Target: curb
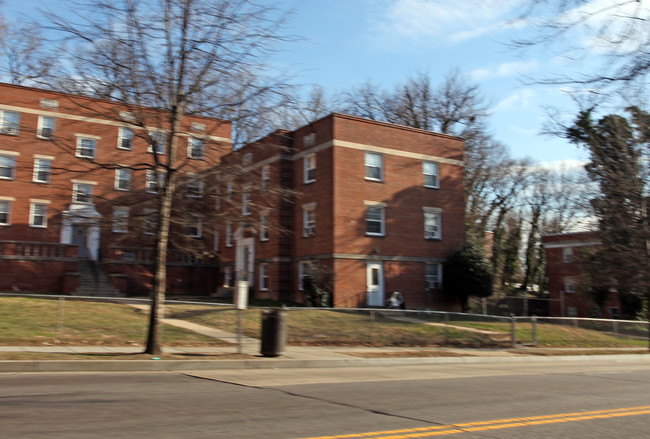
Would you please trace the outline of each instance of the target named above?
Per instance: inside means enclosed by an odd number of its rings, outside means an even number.
[[[519,363],[575,362],[596,360],[617,362],[633,360],[650,362],[650,354],[621,354],[619,355],[587,355],[535,357],[526,356],[516,357],[445,357],[423,358],[335,359],[304,360],[300,359],[285,359],[279,358],[251,360],[107,360],[73,361],[60,360],[26,361],[20,360],[0,361],[0,373],[47,373],[70,372],[174,372],[200,370],[271,369],[306,368],[327,368],[403,366],[447,364],[496,364]]]

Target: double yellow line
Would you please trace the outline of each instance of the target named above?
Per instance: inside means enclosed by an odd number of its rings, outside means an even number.
[[[560,423],[641,415],[650,414],[650,406],[640,406],[625,408],[568,413],[549,415],[530,417],[503,419],[489,421],[446,425],[431,427],[374,432],[305,438],[303,439],[395,439],[422,438],[480,431],[512,428]]]

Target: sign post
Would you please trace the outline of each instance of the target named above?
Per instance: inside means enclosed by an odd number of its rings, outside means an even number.
[[[237,353],[240,354],[242,353],[242,310],[247,309],[248,303],[248,295],[249,285],[248,281],[242,280],[237,281],[237,287],[235,293],[234,301],[237,312],[237,343],[238,349]]]

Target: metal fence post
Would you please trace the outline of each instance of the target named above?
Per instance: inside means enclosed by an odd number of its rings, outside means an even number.
[[[516,321],[515,316],[512,312],[510,315],[511,319],[511,343],[512,347],[516,347]]]
[[[537,346],[538,344],[537,325],[537,320],[536,316],[533,315],[531,319],[532,327],[532,342],[533,346]]]
[[[61,340],[63,329],[64,311],[65,299],[63,296],[59,296],[58,304],[57,317],[55,336],[55,339],[57,342]]]

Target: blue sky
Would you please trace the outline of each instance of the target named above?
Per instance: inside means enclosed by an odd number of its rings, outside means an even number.
[[[556,54],[543,48],[537,48],[522,55],[505,45],[514,37],[524,35],[531,30],[525,25],[506,22],[515,7],[525,0],[466,0],[461,3],[450,0],[279,0],[274,2],[282,9],[293,10],[285,31],[301,38],[284,46],[274,59],[278,66],[289,69],[300,83],[321,85],[329,92],[341,92],[367,81],[388,89],[418,72],[426,72],[437,84],[452,68],[456,68],[480,86],[490,105],[490,127],[495,138],[505,144],[515,157],[531,157],[535,162],[547,163],[585,159],[585,153],[563,140],[539,134],[547,117],[545,107],[553,106],[569,117],[577,112],[577,108],[561,87],[525,84],[525,77],[544,77],[562,71],[567,65]],[[56,0],[11,0],[5,2],[3,10],[9,17],[16,11],[29,12],[35,5],[42,4],[54,7]]]

